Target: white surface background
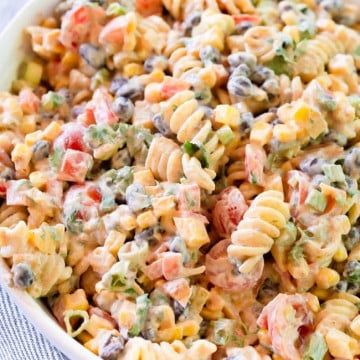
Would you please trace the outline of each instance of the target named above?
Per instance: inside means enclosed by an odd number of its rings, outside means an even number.
[[[0,288],[0,304],[1,308],[0,331],[0,360],[66,360],[65,356],[62,355],[50,345],[44,337],[29,323],[18,310],[7,295],[4,290]],[[17,12],[28,0],[0,0],[0,32]]]

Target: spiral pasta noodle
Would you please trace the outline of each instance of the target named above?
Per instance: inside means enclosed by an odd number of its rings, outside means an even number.
[[[237,259],[240,261],[239,271],[247,273],[253,269],[258,263],[263,261],[263,255],[270,251],[275,239],[280,235],[280,231],[285,225],[290,215],[288,207],[284,200],[283,193],[276,191],[266,191],[256,197],[249,208],[244,215],[244,219],[239,224],[236,230],[231,237],[231,244],[228,248],[228,255]]]

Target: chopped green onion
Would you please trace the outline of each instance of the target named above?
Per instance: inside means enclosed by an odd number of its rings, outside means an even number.
[[[230,143],[234,138],[235,137],[233,132],[231,128],[227,125],[225,125],[216,131],[218,132],[216,132],[219,138],[220,142],[224,145],[226,145]]]
[[[325,209],[327,205],[327,200],[324,194],[323,194],[319,191],[315,189],[313,189],[308,195],[305,201],[305,204],[310,206],[316,210],[320,212],[323,212]]]
[[[305,351],[303,357],[304,360],[323,360],[328,350],[327,345],[322,334],[315,332],[310,337],[310,339],[305,349]]]
[[[106,10],[106,15],[109,16],[119,16],[123,15],[127,13],[127,9],[123,6],[118,3],[111,3]]]
[[[144,328],[150,305],[150,301],[147,294],[145,294],[136,298],[136,320],[134,325],[130,328],[129,333],[130,336],[136,336],[140,334],[140,333],[143,329]]]
[[[49,92],[43,95],[41,101],[42,106],[45,111],[51,111],[55,110],[61,106],[64,102],[65,101],[64,97],[55,92],[51,91],[49,91]]]
[[[340,165],[330,164],[324,164],[322,168],[326,177],[331,181],[329,182],[345,182],[345,175],[341,166]]]
[[[186,141],[183,146],[184,150],[189,156],[193,156],[200,148],[197,144]]]

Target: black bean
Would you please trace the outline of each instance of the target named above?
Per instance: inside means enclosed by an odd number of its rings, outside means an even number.
[[[159,132],[165,136],[170,137],[173,135],[173,134],[169,126],[164,120],[161,114],[159,113],[155,115],[152,120],[155,127]]]
[[[125,196],[127,204],[131,210],[132,211],[136,212],[147,208],[151,205],[150,196],[146,195],[144,187],[140,184],[139,183],[135,183],[130,185],[129,185],[126,190]]]
[[[355,274],[359,274],[360,276],[360,262],[355,260],[354,260],[347,262],[347,263],[344,270],[343,274],[346,278],[347,277],[351,276]]]
[[[227,87],[228,90],[231,95],[236,96],[243,97],[245,98],[251,96],[252,92],[252,86],[253,86],[251,82],[247,77],[241,76],[231,76],[228,82]]]
[[[185,22],[185,29],[188,31],[192,30],[192,28],[196,26],[200,23],[201,19],[201,13],[199,12],[194,12],[192,13],[186,17]]]
[[[279,81],[275,78],[270,78],[263,83],[261,87],[267,94],[273,97],[280,94],[280,86]]]
[[[175,320],[179,320],[177,319],[182,315],[184,311],[184,307],[177,301],[175,299],[171,301],[171,306],[174,312],[175,318]]]
[[[274,72],[270,69],[264,66],[260,65],[256,66],[250,77],[251,81],[257,85],[261,85],[267,80],[271,78],[274,78],[275,76]]]
[[[238,24],[235,27],[235,33],[239,35],[243,34],[249,29],[255,25],[251,22],[249,21],[245,21]]]
[[[120,149],[117,153],[112,156],[111,161],[111,167],[114,169],[119,169],[125,166],[127,166],[131,165],[132,159],[130,154],[127,148],[122,148],[124,149]]]
[[[33,154],[32,155],[32,161],[36,162],[37,161],[41,160],[48,157],[50,152],[50,143],[44,140],[39,140],[33,145],[32,150]]]
[[[152,228],[148,228],[136,234],[134,238],[136,242],[142,242],[144,241],[150,243],[155,242],[153,241],[157,239],[154,238],[154,228],[150,227]]]
[[[360,239],[360,229],[357,227],[352,227],[348,234],[347,234],[345,238],[344,243],[345,246],[348,251],[351,251],[353,247],[359,243]]]
[[[106,341],[103,346],[100,346],[99,356],[104,360],[117,360],[120,354],[124,348],[125,342],[124,338],[120,335],[119,336],[111,335],[110,335],[108,339]]]
[[[239,129],[240,127],[240,132],[245,133],[249,133],[251,128],[254,121],[254,117],[252,113],[250,112],[245,112],[240,115],[240,122]]]
[[[312,176],[319,174],[323,174],[323,170],[322,169],[324,164],[328,163],[325,159],[313,157],[309,157],[301,162],[300,165],[300,169],[305,172]]]
[[[12,168],[6,167],[4,167],[0,172],[0,179],[7,180],[11,180],[15,178],[15,172]]]
[[[200,50],[200,57],[201,61],[205,64],[210,63],[220,63],[221,57],[221,55],[219,51],[215,48],[209,45],[207,46],[206,46]]]
[[[247,64],[241,64],[235,68],[232,73],[232,76],[242,76],[249,77],[251,73],[251,71]]]
[[[360,148],[354,147],[348,153],[345,157],[343,168],[345,173],[355,179],[359,179],[360,177]]]
[[[359,284],[351,283],[348,284],[347,292],[353,295],[357,295],[359,292]]]
[[[167,60],[164,56],[152,55],[144,62],[144,70],[149,73],[150,73],[155,69],[165,70],[167,67]]]
[[[81,57],[85,60],[87,64],[96,69],[98,69],[104,66],[105,64],[106,58],[106,54],[104,50],[92,44],[86,43],[80,45],[79,49],[79,53]]]
[[[120,86],[116,92],[116,97],[121,96],[129,98],[133,100],[143,97],[144,87],[140,84],[135,81],[129,81]]]
[[[121,122],[128,122],[131,120],[134,113],[134,105],[132,101],[128,98],[121,96],[117,96],[114,101],[113,104],[113,109],[119,118]]]
[[[342,280],[338,282],[335,286],[335,290],[338,292],[346,292],[348,287],[348,284],[346,280]]]
[[[252,69],[256,66],[257,60],[255,56],[251,54],[244,52],[239,52],[229,55],[227,59],[229,64],[233,69],[241,64],[245,64],[251,69]]]
[[[33,284],[34,280],[34,275],[32,270],[28,264],[24,263],[20,263],[16,265],[15,266],[12,271],[13,273],[13,278],[14,284],[18,287],[23,288],[27,288],[29,287]]]
[[[109,91],[111,94],[115,95],[116,93],[123,85],[128,83],[128,79],[120,76],[113,79],[110,84]]]

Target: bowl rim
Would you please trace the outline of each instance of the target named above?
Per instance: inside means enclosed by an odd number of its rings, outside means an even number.
[[[26,291],[16,288],[11,285],[11,272],[5,260],[0,257],[0,285],[6,292],[29,322],[55,347],[62,353],[71,360],[100,360],[100,358],[90,351],[64,331],[42,301],[32,298]],[[49,12],[60,0],[28,0],[0,33],[0,42],[3,46],[3,52],[0,61],[0,70],[3,69],[3,74],[8,73],[8,76],[0,80],[0,88],[5,91],[9,89],[11,82],[16,76],[17,67],[26,55],[22,46],[23,31],[26,26],[31,24],[36,25],[36,19],[40,16]]]

